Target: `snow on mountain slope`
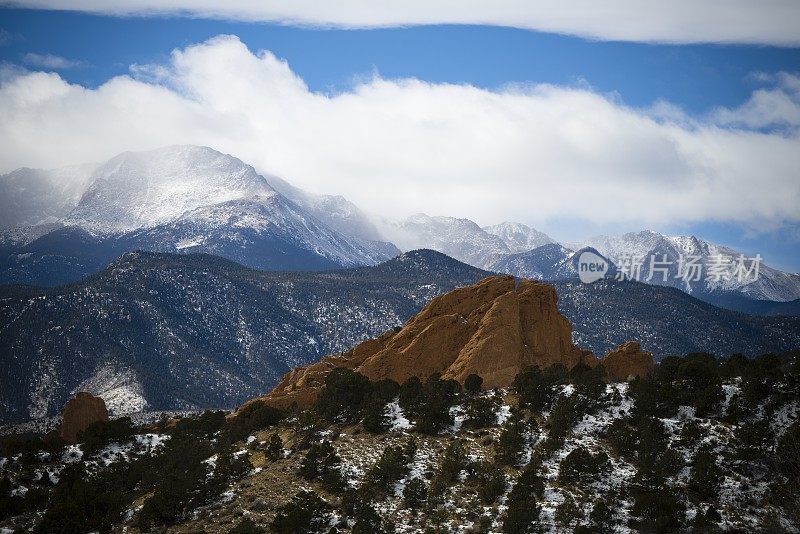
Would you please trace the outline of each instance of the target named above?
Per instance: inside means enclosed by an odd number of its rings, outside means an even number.
[[[425,214],[416,214],[406,219],[386,226],[386,235],[402,250],[425,248],[432,249],[479,268],[487,268],[502,256],[510,253],[509,247],[499,236],[491,234],[469,219],[439,216],[429,216]]]
[[[325,195],[309,193],[292,185],[281,178],[269,175],[264,175],[268,183],[276,190],[290,200],[294,202],[332,228],[345,235],[368,242],[385,240],[383,236],[372,219],[357,206],[345,198],[339,195]]]
[[[503,256],[490,267],[492,271],[508,274],[520,277],[538,280],[553,280],[577,277],[577,273],[573,267],[571,262],[574,252],[556,243],[549,243],[524,252]]]
[[[118,365],[111,361],[103,361],[92,375],[72,390],[72,395],[80,391],[85,391],[102,398],[105,402],[110,415],[116,417],[142,412],[147,409],[148,404],[143,395],[142,386],[135,372],[128,367]]]
[[[174,146],[143,152],[128,152],[118,155],[96,169],[92,176],[92,184],[83,196],[77,207],[66,217],[66,222],[102,233],[121,232],[162,224],[175,219],[186,212],[200,207],[253,196],[277,194],[252,167],[235,158],[206,147],[190,146]]]
[[[100,273],[77,283],[51,290],[0,286],[0,350],[4,365],[0,366],[0,423],[57,414],[74,390],[87,390],[104,398],[120,414],[146,402],[151,410],[213,408],[235,405],[271,389],[287,370],[317,360],[323,355],[345,350],[404,322],[433,297],[484,278],[488,274],[431,251],[417,251],[380,265],[325,272],[254,271],[215,256],[158,254],[139,252],[125,254]]]
[[[496,225],[488,226],[483,227],[483,230],[491,234],[496,235],[504,241],[512,254],[527,252],[539,247],[556,242],[551,238],[542,232],[523,224],[514,222],[504,222]]]
[[[491,270],[499,273],[510,274],[517,277],[549,281],[578,279],[578,260],[583,252],[589,252],[600,255],[598,251],[591,247],[585,247],[577,251],[571,250],[557,243],[550,243],[525,252],[503,256],[491,266]],[[609,268],[605,277],[616,277],[617,269],[613,261],[609,261]]]
[[[308,257],[298,263],[297,268],[333,268],[341,266],[373,265],[388,259],[384,253],[358,240],[347,238],[307,213],[299,206],[277,193],[226,202],[197,208],[166,224],[134,233],[135,239],[148,243],[162,243],[161,251],[208,252],[232,259],[249,266],[260,268],[268,267],[270,262],[262,261],[272,255],[297,255],[306,252]],[[328,260],[329,265],[316,266],[313,255]]]
[[[170,252],[206,251],[261,269],[323,269],[380,262],[402,251],[429,247],[480,268],[536,277],[562,276],[547,253],[525,254],[553,242],[548,236],[520,223],[507,222],[482,228],[469,219],[415,215],[399,222],[374,220],[342,196],[318,195],[303,191],[275,176],[264,177],[244,162],[206,147],[174,146],[143,152],[125,152],[98,166],[89,165],[52,170],[19,169],[0,178],[0,282],[57,284],[73,281],[97,271],[123,252],[136,249]],[[638,280],[675,287],[700,296],[714,294],[784,302],[800,299],[800,275],[782,272],[761,264],[758,281],[720,278],[684,281],[678,277],[680,256],[697,256],[704,274],[719,254],[729,262],[737,260],[738,252],[692,236],[666,236],[649,230],[612,237],[600,236],[581,243],[563,245],[573,251],[589,245],[624,269],[626,258],[644,258]],[[670,262],[666,278],[647,264],[650,258]],[[89,230],[90,236],[82,235],[80,229]]]
[[[788,301],[800,298],[800,276],[780,271],[761,263],[757,279],[753,276],[718,276],[713,273],[716,266],[722,265],[728,273],[733,273],[741,253],[735,250],[706,241],[693,236],[668,236],[652,231],[643,231],[619,236],[597,236],[582,244],[594,247],[607,257],[619,265],[641,261],[640,281],[661,285],[676,287],[690,293],[736,292],[757,300]],[[690,273],[685,262],[682,268],[681,259],[687,262],[693,257],[699,266],[699,275],[681,276]],[[745,269],[751,268],[750,256],[745,255]]]

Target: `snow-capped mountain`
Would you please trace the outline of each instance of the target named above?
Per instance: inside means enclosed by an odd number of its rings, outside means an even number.
[[[800,299],[800,275],[782,272],[760,262],[757,279],[754,271],[747,273],[753,267],[751,258],[733,249],[712,243],[693,236],[667,236],[650,230],[615,236],[599,236],[590,239],[581,245],[591,246],[626,270],[631,271],[631,265],[641,264],[638,280],[648,283],[676,287],[691,294],[728,293],[735,292],[755,300],[788,301]],[[736,273],[740,256],[744,256],[743,271]],[[691,267],[688,262],[693,262],[697,267]]]
[[[551,243],[526,251],[504,256],[492,264],[491,270],[496,272],[509,274],[519,277],[540,280],[556,280],[576,277],[577,273],[572,267],[571,260],[574,254],[573,250],[568,249],[557,243]]]
[[[419,248],[427,248],[441,252],[466,263],[481,268],[487,268],[501,257],[510,253],[509,247],[501,237],[488,232],[469,219],[428,215],[419,213],[398,222],[388,224],[383,230],[401,250],[411,250]]]
[[[278,194],[252,167],[235,158],[206,147],[190,146],[173,146],[144,152],[128,152],[118,155],[96,169],[91,178],[91,185],[83,195],[77,206],[65,219],[65,223],[104,233],[122,232],[155,226],[173,221],[185,213],[198,208],[256,196],[267,197]]]
[[[157,250],[168,252],[205,252],[232,259],[247,266],[262,268],[280,264],[282,269],[291,268],[296,270],[377,264],[386,259],[384,252],[356,239],[349,239],[307,213],[300,206],[273,192],[266,196],[258,196],[199,207],[185,213],[175,220],[168,223],[129,234],[130,238],[136,242],[158,244]],[[292,259],[293,265],[286,265],[285,259]]]
[[[476,267],[533,278],[560,279],[576,276],[569,254],[586,246],[597,250],[635,280],[671,286],[722,305],[747,312],[753,300],[789,302],[800,299],[800,275],[788,273],[760,264],[758,280],[737,276],[707,276],[720,260],[735,269],[740,253],[693,236],[669,236],[650,231],[592,238],[584,242],[555,244],[554,239],[522,223],[506,222],[482,228],[470,219],[419,214],[397,222],[372,217],[341,196],[309,194],[278,177],[261,174],[241,160],[206,147],[174,146],[143,152],[125,152],[102,164],[43,171],[22,168],[0,178],[0,283],[31,283],[51,285],[75,281],[99,270],[124,252],[137,249],[164,252],[209,252],[260,269],[314,270],[379,263],[405,250],[424,248],[436,250]],[[681,278],[687,267],[680,261],[694,257],[693,276]],[[643,262],[636,273],[629,264],[638,259]]]
[[[488,226],[483,227],[483,230],[491,234],[496,235],[504,241],[512,254],[527,252],[547,244],[556,243],[551,237],[542,232],[521,223],[511,222],[504,222],[496,225]]]
[[[517,277],[549,281],[578,279],[578,260],[583,252],[591,252],[600,256],[600,252],[591,247],[585,247],[577,251],[571,250],[557,243],[550,243],[525,252],[503,256],[491,266],[491,270],[500,273],[510,274]],[[605,276],[610,277],[615,276],[617,271],[615,264],[609,260],[609,268]]]
[[[252,167],[235,158],[206,147],[190,146],[173,146],[144,152],[125,152],[87,172],[89,179],[71,181],[72,209],[60,217],[50,217],[54,225],[7,229],[0,239],[0,282],[54,285],[71,282],[98,271],[120,255],[131,250],[170,252],[209,252],[261,269],[318,270],[379,263],[400,253],[392,244],[375,240],[365,224],[366,218],[357,208],[342,198],[309,195],[273,177],[292,197],[283,195]],[[39,215],[25,219],[38,222],[46,219],[48,212],[39,210]],[[59,176],[69,182],[63,172],[49,171],[48,176]],[[25,176],[39,176],[31,171]]]

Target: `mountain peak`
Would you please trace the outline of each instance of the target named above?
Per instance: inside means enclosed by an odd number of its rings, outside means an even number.
[[[498,257],[509,252],[508,248],[501,238],[485,231],[476,223],[468,219],[442,216],[430,216],[420,213],[409,217],[388,228],[389,236],[401,250],[424,248],[430,248],[444,253],[468,264],[483,268],[489,265]]]
[[[511,253],[520,253],[532,250],[541,246],[555,242],[553,239],[544,233],[521,223],[508,221],[495,225],[483,227],[483,230],[499,237],[503,240],[508,247]]]
[[[468,272],[472,276],[484,274],[488,277],[491,273],[462,262],[438,251],[427,249],[415,249],[401,254],[373,268],[392,272],[413,273],[417,274],[426,273],[458,273],[465,276]]]
[[[68,222],[100,231],[128,230],[153,226],[174,220],[185,212],[203,206],[260,195],[270,195],[275,193],[264,178],[251,167],[234,157],[206,147],[190,145],[176,145],[143,152],[127,152],[117,155],[98,167],[91,176],[92,184],[84,194],[77,206],[67,217]]]

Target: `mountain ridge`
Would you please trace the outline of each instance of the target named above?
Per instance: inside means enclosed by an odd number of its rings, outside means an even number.
[[[142,152],[124,152],[101,164],[43,171],[22,168],[0,177],[1,226],[7,228],[0,236],[0,283],[67,283],[97,271],[123,252],[140,249],[164,252],[213,252],[259,269],[321,269],[379,263],[406,249],[431,248],[482,269],[543,279],[559,279],[571,274],[566,250],[561,252],[563,266],[559,267],[551,252],[540,259],[541,247],[556,243],[550,236],[521,223],[507,222],[481,227],[471,219],[417,214],[396,222],[369,215],[344,197],[308,193],[275,176],[260,173],[241,160],[208,147],[178,145]],[[726,262],[736,262],[739,252],[693,236],[670,236],[649,230],[614,236],[599,236],[577,243],[560,245],[574,252],[590,246],[624,270],[627,258],[640,257],[644,263],[639,280],[676,287],[712,303],[754,313],[797,313],[794,305],[774,306],[765,301],[788,302],[800,299],[800,274],[786,273],[762,264],[759,279],[751,282],[733,276],[714,280],[704,278],[715,257],[722,255]],[[696,256],[704,277],[693,282],[679,278],[679,263],[683,256]],[[238,207],[242,210],[226,214],[238,223],[209,225],[209,215]],[[661,272],[649,269],[649,258],[670,262],[664,281]],[[77,226],[88,231],[91,236],[80,235]],[[70,250],[69,255],[58,255],[57,250]],[[264,206],[253,207],[258,198]],[[262,214],[247,219],[256,210]]]
[[[345,350],[403,324],[435,296],[493,275],[430,250],[408,252],[379,265],[320,272],[262,272],[213,255],[138,252],[123,254],[106,269],[82,281],[56,288],[0,286],[0,349],[4,365],[0,367],[0,421],[9,422],[55,414],[75,388],[89,384],[94,395],[126,397],[137,410],[181,410],[230,406],[269,390],[290,369]],[[784,317],[752,317],[710,306],[674,288],[608,280],[588,284],[572,281],[553,282],[559,297],[559,309],[573,324],[573,343],[601,355],[631,338],[640,339],[643,349],[660,358],[672,354],[707,351],[724,355],[735,352],[751,355],[789,350],[800,346],[800,319]]]

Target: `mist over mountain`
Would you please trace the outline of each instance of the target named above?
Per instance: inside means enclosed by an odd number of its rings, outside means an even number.
[[[75,208],[64,219],[65,224],[79,226],[101,233],[111,233],[151,227],[172,221],[186,213],[201,207],[254,197],[268,198],[276,194],[264,178],[248,165],[235,158],[206,147],[190,146],[172,146],[144,152],[128,152],[118,155],[101,165],[92,173],[90,185]]]
[[[458,260],[480,268],[486,268],[500,257],[510,253],[509,246],[500,236],[490,233],[469,219],[441,216],[431,216],[419,213],[400,221],[389,224],[385,232],[393,237],[393,240],[401,250],[420,248],[429,248],[443,253]]]
[[[40,225],[54,222],[67,215],[79,202],[91,179],[92,165],[83,165],[50,170],[21,168],[0,177],[0,228],[9,228]]]

